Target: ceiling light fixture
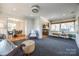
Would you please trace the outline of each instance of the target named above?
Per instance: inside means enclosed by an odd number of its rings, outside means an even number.
[[[40,8],[41,7],[37,5],[33,5],[32,8],[32,12],[34,13],[38,13]]]

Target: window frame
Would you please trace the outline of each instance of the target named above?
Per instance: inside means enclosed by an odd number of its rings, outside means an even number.
[[[59,24],[59,33],[61,31],[61,27],[63,23],[73,23],[74,30],[73,33],[75,30],[75,21],[68,21],[70,22],[65,22],[55,23],[51,23],[51,28],[53,24]],[[51,31],[55,31],[53,30],[51,29]],[[73,31],[69,31],[67,32],[71,32]]]

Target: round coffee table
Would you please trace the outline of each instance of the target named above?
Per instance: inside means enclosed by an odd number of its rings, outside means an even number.
[[[35,41],[33,40],[27,40],[25,41],[21,44],[25,44],[25,48],[24,46],[23,49],[26,55],[27,53],[28,55],[32,53],[33,51],[34,53],[35,47]]]

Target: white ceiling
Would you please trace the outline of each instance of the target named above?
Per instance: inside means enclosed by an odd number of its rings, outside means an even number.
[[[40,10],[39,15],[50,19],[58,19],[67,18],[75,16],[75,13],[77,9],[78,4],[74,3],[36,3],[38,4],[34,3],[36,4],[32,3],[3,3],[5,4],[0,4],[0,15],[4,16],[13,17],[24,17],[32,15],[31,9],[32,5],[39,5],[40,6]]]

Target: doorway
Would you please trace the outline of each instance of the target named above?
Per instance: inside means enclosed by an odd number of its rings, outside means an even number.
[[[49,23],[45,23],[47,24],[43,24],[42,27],[42,34],[43,38],[44,38],[48,37],[49,31]]]

